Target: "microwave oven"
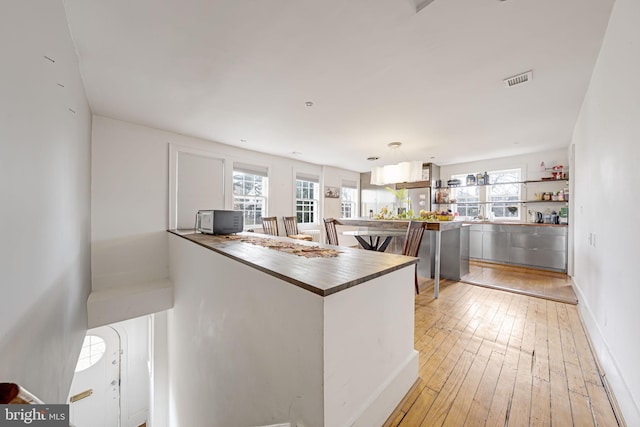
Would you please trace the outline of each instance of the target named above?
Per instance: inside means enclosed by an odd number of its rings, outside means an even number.
[[[195,227],[196,231],[206,234],[213,234],[220,235],[237,233],[243,231],[244,223],[243,211],[223,210],[199,210],[196,215],[196,222]]]

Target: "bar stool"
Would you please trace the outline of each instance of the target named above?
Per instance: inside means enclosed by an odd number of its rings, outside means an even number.
[[[297,217],[293,216],[284,216],[283,220],[285,228],[285,232],[287,237],[295,239],[308,241],[312,241],[313,239],[311,235],[304,234],[300,234],[298,229],[297,222]]]

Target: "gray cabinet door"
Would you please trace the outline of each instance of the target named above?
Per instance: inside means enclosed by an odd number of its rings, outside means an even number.
[[[490,261],[505,262],[509,262],[509,257],[510,233],[507,231],[502,231],[501,229],[491,230],[484,229],[482,239],[482,251],[483,259]]]
[[[483,252],[482,248],[483,242],[483,232],[480,230],[473,230],[473,227],[470,231],[470,235],[469,254],[470,258],[477,259],[483,259]]]
[[[562,228],[546,227],[542,226],[538,227],[528,226],[530,227],[515,227],[511,237],[510,262],[516,264],[526,265],[551,269],[556,270],[565,271],[567,258],[566,252],[567,248],[567,242],[566,229]]]

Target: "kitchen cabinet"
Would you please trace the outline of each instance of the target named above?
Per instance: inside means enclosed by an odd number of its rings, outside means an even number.
[[[482,243],[482,247],[483,259],[495,262],[509,262],[509,252],[510,234],[509,230],[510,226],[487,224],[483,224]]]
[[[440,179],[440,166],[436,165],[432,163],[423,163],[422,174],[422,179],[416,182],[412,182],[396,183],[395,186],[396,189],[401,189],[405,188],[410,189],[414,188],[435,187],[435,181]]]
[[[567,227],[522,225],[474,224],[470,228],[469,247],[469,257],[476,260],[516,265],[566,272],[567,266]]]
[[[482,247],[483,239],[482,225],[478,224],[474,224],[470,226],[469,239],[469,257],[472,259],[483,259],[483,249]]]
[[[567,254],[567,235],[566,228],[537,226],[514,226],[511,238],[509,253],[509,263],[522,264],[552,269],[557,270],[566,271]]]

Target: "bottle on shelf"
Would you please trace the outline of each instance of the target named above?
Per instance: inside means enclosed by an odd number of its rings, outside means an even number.
[[[487,185],[490,183],[489,180],[489,176],[487,172],[485,171],[483,176],[484,184]]]

